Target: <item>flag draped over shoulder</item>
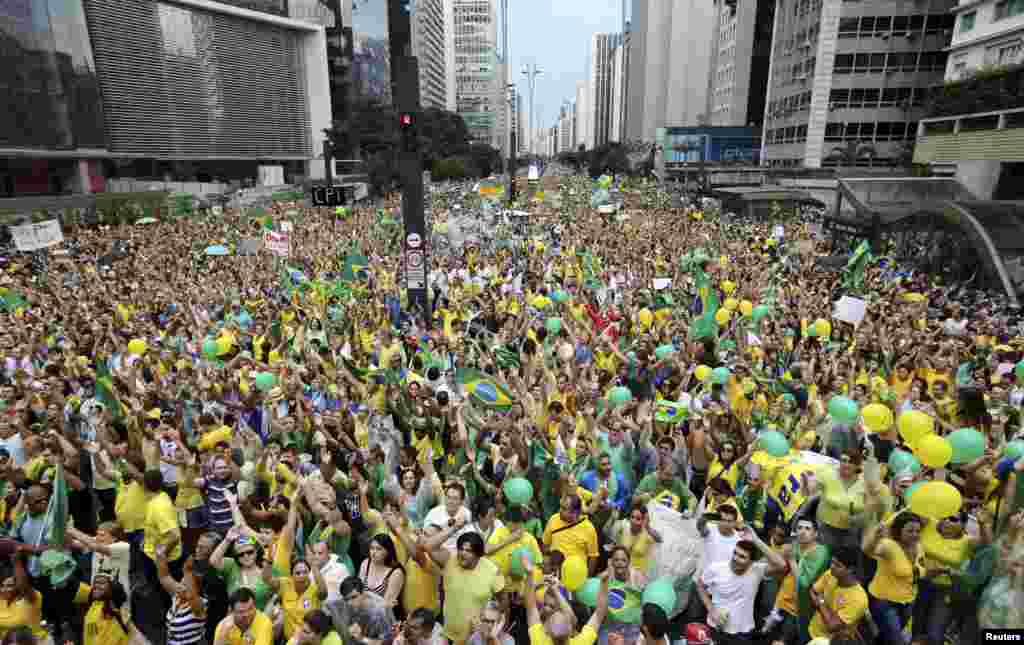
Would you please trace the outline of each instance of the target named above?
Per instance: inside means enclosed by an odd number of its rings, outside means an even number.
[[[850,290],[857,291],[861,289],[863,285],[864,273],[868,264],[872,258],[870,251],[870,245],[868,241],[864,239],[855,250],[843,272],[842,284],[843,288]]]
[[[472,396],[475,401],[489,408],[498,409],[506,409],[512,406],[513,400],[510,393],[492,377],[483,372],[468,368],[456,369],[455,381],[463,390],[466,395]]]
[[[8,312],[15,311],[20,308],[23,308],[27,306],[27,301],[19,294],[10,291],[5,288],[0,288],[0,310]]]

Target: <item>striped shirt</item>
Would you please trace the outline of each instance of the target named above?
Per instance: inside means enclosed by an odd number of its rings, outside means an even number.
[[[205,641],[206,634],[206,626],[205,619],[196,617],[193,612],[188,602],[180,601],[176,595],[172,601],[172,605],[167,614],[167,645],[196,645]],[[205,608],[206,598],[201,599]]]
[[[237,496],[237,484],[231,480],[219,481],[213,478],[207,478],[205,484],[205,495],[210,529],[217,531],[228,531],[234,524],[230,505],[226,499],[225,492],[229,491]]]

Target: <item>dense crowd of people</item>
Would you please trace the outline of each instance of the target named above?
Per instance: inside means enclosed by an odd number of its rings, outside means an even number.
[[[64,250],[50,249],[44,264],[23,253],[7,255],[0,278],[0,638],[9,644],[402,645],[841,643],[977,643],[982,629],[1024,628],[1024,341],[1015,312],[990,297],[985,307],[966,311],[933,276],[896,269],[858,246],[843,272],[820,268],[817,257],[837,251],[806,218],[758,222],[720,219],[711,204],[689,209],[637,209],[644,187],[612,186],[605,177],[598,188],[624,196],[623,210],[553,209],[537,198],[516,227],[485,226],[501,243],[453,243],[430,258],[427,313],[406,301],[400,226],[370,209],[313,209],[291,204],[141,225],[65,230]],[[238,253],[242,242],[268,229],[289,231],[288,257]],[[430,228],[444,236],[448,220],[485,214],[450,204],[432,211]]]

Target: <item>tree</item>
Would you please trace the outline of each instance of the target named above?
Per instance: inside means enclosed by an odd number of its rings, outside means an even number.
[[[851,140],[846,142],[845,146],[840,146],[834,147],[826,159],[832,161],[836,161],[838,166],[855,166],[860,159],[869,159],[869,168],[877,155],[877,150],[872,145],[859,140]]]

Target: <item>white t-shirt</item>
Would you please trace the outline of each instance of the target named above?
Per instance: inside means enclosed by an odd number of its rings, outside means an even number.
[[[711,597],[713,608],[725,611],[727,615],[727,622],[720,630],[730,634],[743,634],[751,632],[755,629],[754,614],[754,606],[757,590],[768,566],[766,562],[754,562],[744,575],[737,575],[732,571],[730,563],[728,561],[714,563],[706,568],[701,576],[701,580]]]
[[[739,536],[735,531],[729,536],[723,536],[720,532],[717,523],[709,523],[707,527],[708,534],[704,539],[704,555],[703,560],[705,569],[711,565],[724,562],[728,564],[732,557],[734,548],[736,544],[740,540]]]
[[[456,548],[457,540],[462,534],[470,532],[474,530],[471,524],[471,512],[464,506],[458,510],[455,518],[450,518],[445,506],[442,504],[430,510],[424,520],[423,526],[428,526],[432,524],[441,527],[442,531],[447,529],[449,525],[449,519],[456,519],[460,518],[464,519],[466,524],[459,530],[454,533],[442,546],[447,549],[452,550]]]
[[[107,556],[97,551],[93,553],[91,583],[94,584],[96,575],[101,572],[114,574],[126,592],[131,593],[130,545],[126,542],[115,542],[107,547],[111,554]]]

